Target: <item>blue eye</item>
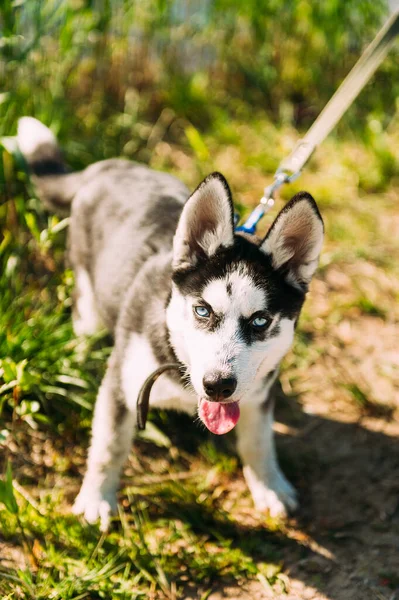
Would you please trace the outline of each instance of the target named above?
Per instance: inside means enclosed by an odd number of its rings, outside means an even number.
[[[254,318],[251,323],[253,327],[257,328],[258,329],[265,328],[270,322],[270,320],[264,317],[259,316],[259,317]]]
[[[202,318],[206,318],[210,317],[210,311],[204,306],[195,306],[194,309],[195,313],[200,317]]]

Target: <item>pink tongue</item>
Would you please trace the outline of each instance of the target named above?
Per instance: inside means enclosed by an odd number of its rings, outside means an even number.
[[[239,419],[240,413],[238,402],[232,402],[224,404],[217,402],[212,402],[202,399],[199,406],[199,416],[209,430],[213,433],[219,435],[225,434],[234,428]]]

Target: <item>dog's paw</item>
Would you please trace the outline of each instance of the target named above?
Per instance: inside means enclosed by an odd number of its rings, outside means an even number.
[[[116,494],[112,492],[108,493],[103,493],[97,489],[89,490],[82,488],[78,495],[72,508],[72,512],[77,515],[82,515],[88,523],[92,524],[99,520],[100,520],[100,529],[103,533],[108,530],[112,514],[116,512],[117,505],[116,498]]]
[[[253,477],[250,483],[247,478],[255,506],[259,511],[266,512],[273,518],[285,518],[290,513],[294,512],[298,507],[297,493],[293,487],[278,468],[268,477],[267,482],[263,482],[258,479],[254,482]]]

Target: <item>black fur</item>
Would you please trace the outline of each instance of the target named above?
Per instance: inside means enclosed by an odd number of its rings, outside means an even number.
[[[227,248],[220,248],[213,257],[201,261],[193,268],[175,271],[173,275],[173,280],[183,295],[190,295],[200,297],[207,283],[215,277],[222,278],[239,267],[241,272],[246,271],[251,280],[260,288],[265,290],[268,300],[268,313],[272,316],[278,312],[284,317],[292,319],[298,316],[305,298],[305,293],[289,284],[285,279],[283,272],[273,269],[270,257],[260,250],[256,244],[240,235],[235,235],[234,246]]]

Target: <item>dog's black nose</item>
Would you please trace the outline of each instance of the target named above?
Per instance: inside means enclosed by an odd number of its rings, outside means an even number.
[[[234,392],[237,386],[237,380],[233,377],[223,377],[218,374],[212,374],[204,377],[203,382],[203,386],[206,393],[210,398],[217,400],[222,400],[231,396]]]

